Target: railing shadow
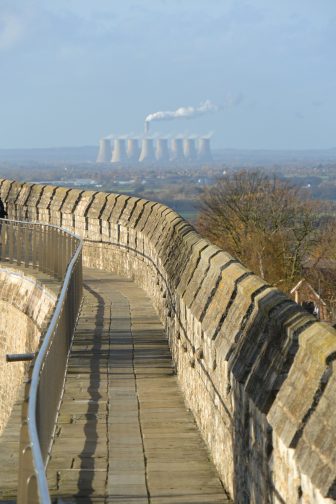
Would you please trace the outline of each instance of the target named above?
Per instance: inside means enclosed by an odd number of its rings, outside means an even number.
[[[80,468],[78,482],[78,491],[76,496],[86,497],[85,502],[91,502],[90,496],[94,493],[93,481],[95,474],[95,455],[98,443],[98,427],[99,401],[102,397],[99,391],[101,383],[101,367],[103,355],[102,350],[102,346],[104,341],[103,334],[104,329],[102,322],[104,318],[106,307],[103,297],[87,283],[83,283],[84,287],[97,301],[97,310],[95,314],[95,326],[92,340],[91,341],[90,358],[87,373],[90,377],[87,391],[89,395],[87,410],[85,415],[86,421],[84,427],[85,442],[82,450],[79,455],[80,463]],[[80,337],[76,342],[81,343]]]

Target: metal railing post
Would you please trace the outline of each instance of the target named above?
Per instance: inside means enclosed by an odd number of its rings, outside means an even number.
[[[25,227],[24,230],[24,264],[26,268],[28,267],[31,261],[30,246],[30,241],[29,239],[30,231],[28,227]]]
[[[38,238],[39,232],[39,228],[36,226],[35,232],[32,232],[32,242],[31,246],[32,254],[32,266],[35,270],[37,266],[37,245],[39,241]]]
[[[42,271],[43,271],[43,252],[40,251],[43,251],[43,227],[41,224],[39,227],[39,231],[37,248],[36,252],[37,264],[37,268]],[[40,258],[39,256],[40,254]]]
[[[12,225],[10,225],[8,229],[8,250],[9,262],[11,263],[13,262],[14,254],[14,230]]]
[[[17,266],[21,266],[21,262],[22,242],[22,230],[20,226],[18,226],[16,230],[16,233],[14,233],[14,239],[16,247],[16,262]]]

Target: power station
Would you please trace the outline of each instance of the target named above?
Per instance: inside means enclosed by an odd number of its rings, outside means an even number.
[[[98,154],[96,162],[101,163],[124,164],[156,164],[161,165],[170,164],[211,163],[213,160],[211,150],[209,137],[174,137],[170,141],[165,137],[151,138],[145,136],[141,141],[141,147],[139,143],[139,138],[131,137],[126,137],[104,138],[100,140]]]
[[[99,145],[99,150],[96,162],[99,163],[105,163],[111,160],[112,154],[112,150],[111,141],[108,139],[104,138],[100,140]]]

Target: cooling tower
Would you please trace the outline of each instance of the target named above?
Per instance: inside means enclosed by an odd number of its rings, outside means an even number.
[[[138,140],[135,138],[129,138],[127,141],[127,153],[128,161],[134,163],[138,162],[140,153],[140,150]]]
[[[158,138],[156,144],[156,160],[161,163],[169,162],[169,155],[168,140],[164,138]]]
[[[185,138],[183,142],[183,146],[184,156],[187,161],[195,161],[197,158],[197,152],[194,138]]]
[[[99,141],[99,149],[97,158],[96,162],[99,163],[106,163],[110,162],[112,153],[111,143],[110,139],[104,138]]]
[[[151,163],[155,162],[155,155],[154,150],[153,139],[145,138],[142,140],[142,144],[141,153],[139,158],[139,162],[144,162]]]
[[[209,162],[213,161],[213,160],[210,147],[210,138],[204,137],[206,138],[201,138],[199,139],[198,160],[202,162]]]
[[[111,162],[114,163],[119,163],[127,161],[126,146],[125,139],[117,138],[115,138],[114,143],[114,148],[113,150]]]
[[[172,161],[185,161],[183,149],[183,142],[182,138],[175,138],[172,140],[171,149],[172,149],[171,158]]]

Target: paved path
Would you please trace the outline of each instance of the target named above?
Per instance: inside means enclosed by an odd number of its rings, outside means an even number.
[[[64,397],[57,428],[57,435],[48,469],[48,478],[52,495],[64,503],[165,504],[204,504],[229,502],[190,412],[186,408],[174,374],[168,345],[161,325],[151,303],[142,290],[128,280],[105,272],[86,269],[84,273],[85,298],[70,357]]]

